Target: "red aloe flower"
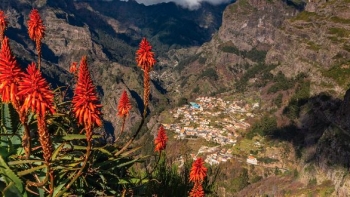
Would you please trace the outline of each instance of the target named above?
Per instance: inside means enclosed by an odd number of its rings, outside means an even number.
[[[38,67],[40,71],[41,61],[41,41],[44,36],[45,26],[44,28],[43,22],[41,18],[37,9],[33,9],[30,13],[29,16],[28,25],[28,29],[29,37],[36,43],[36,47],[38,55]]]
[[[3,102],[9,102],[13,103],[14,106],[19,108],[18,99],[18,86],[21,79],[23,75],[23,73],[20,67],[11,52],[9,44],[9,40],[6,36],[2,41],[1,46],[2,46],[0,52],[0,92],[1,98]]]
[[[204,197],[205,193],[204,194],[203,188],[201,184],[195,183],[195,184],[191,191],[189,196],[192,197]]]
[[[118,111],[117,115],[123,118],[122,126],[121,129],[121,133],[123,132],[126,118],[127,114],[128,115],[131,108],[132,107],[130,102],[126,91],[124,90],[118,104]]]
[[[44,36],[45,26],[44,28],[43,22],[41,18],[37,9],[33,9],[30,13],[29,16],[28,25],[28,29],[29,37],[34,41],[37,43],[39,40],[39,43]]]
[[[51,114],[55,113],[54,104],[53,106],[54,96],[53,91],[49,89],[49,84],[42,75],[40,71],[36,67],[35,63],[31,63],[26,70],[28,74],[24,74],[22,80],[19,85],[19,90],[18,95],[24,97],[24,102],[21,110],[26,112],[30,109],[40,117],[44,117],[47,111],[51,113]]]
[[[78,69],[77,68],[77,62],[73,62],[70,67],[69,72],[73,74],[77,74],[76,73]]]
[[[196,183],[201,183],[204,179],[206,176],[207,168],[203,166],[204,162],[202,159],[203,158],[198,158],[197,160],[193,162],[192,167],[190,173],[190,181]]]
[[[0,12],[0,41],[1,43],[4,37],[4,32],[7,26],[6,17],[3,11],[1,9]]]
[[[96,95],[95,87],[91,79],[87,64],[86,56],[83,56],[80,63],[79,73],[77,83],[74,94],[72,102],[73,106],[73,111],[80,125],[84,125],[86,130],[87,139],[91,141],[92,133],[91,129],[93,125],[101,126],[102,122],[100,117],[102,114],[100,110],[102,106],[99,103],[98,97]]]
[[[154,59],[154,54],[151,50],[152,48],[148,41],[144,38],[143,38],[136,53],[136,60],[137,64],[144,72],[144,111],[143,116],[145,117],[147,112],[147,108],[149,100],[150,88],[150,78],[149,73],[150,71],[153,67],[156,62],[155,57]]]
[[[152,50],[152,47],[146,39],[147,38],[143,38],[136,53],[137,54],[136,61],[138,66],[141,67],[142,70],[146,71],[150,71],[156,62],[155,58],[154,57],[154,53],[150,50]]]
[[[156,138],[154,142],[155,146],[155,151],[158,152],[159,152],[165,149],[166,147],[166,145],[168,138],[165,131],[164,126],[163,128],[162,124],[158,130],[158,133]]]
[[[121,117],[126,117],[128,115],[131,108],[132,107],[130,102],[126,91],[124,90],[118,104],[118,113],[117,115]]]

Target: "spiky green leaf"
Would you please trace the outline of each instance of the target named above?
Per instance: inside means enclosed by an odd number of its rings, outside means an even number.
[[[24,190],[23,184],[21,180],[9,167],[5,161],[2,157],[1,155],[0,157],[0,174],[2,174],[2,176],[6,184],[8,185],[12,182],[16,188],[17,188],[20,193],[25,193]]]
[[[46,167],[46,165],[42,165],[40,166],[32,167],[32,168],[18,172],[18,176],[23,176],[34,172],[38,170],[42,169]]]

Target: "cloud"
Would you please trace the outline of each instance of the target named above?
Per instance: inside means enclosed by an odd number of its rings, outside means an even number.
[[[207,2],[212,4],[214,5],[218,5],[224,3],[230,2],[232,0],[135,0],[139,3],[141,3],[145,5],[151,5],[160,3],[173,2],[185,8],[191,9],[197,9],[199,8],[201,3],[203,2]]]

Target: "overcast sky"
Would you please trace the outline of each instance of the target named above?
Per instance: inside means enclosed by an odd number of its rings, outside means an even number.
[[[165,2],[173,2],[183,7],[191,9],[196,9],[200,7],[200,3],[203,2],[208,2],[212,4],[217,5],[222,3],[226,3],[230,1],[231,0],[135,0],[139,3],[142,3],[146,5],[150,5]]]

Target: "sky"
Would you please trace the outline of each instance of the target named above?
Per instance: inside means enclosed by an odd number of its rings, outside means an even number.
[[[192,9],[190,10],[197,9],[200,7],[200,3],[203,2],[207,2],[216,5],[229,2],[231,0],[135,0],[139,3],[141,3],[147,5],[151,5],[166,2],[173,2],[185,8]]]

